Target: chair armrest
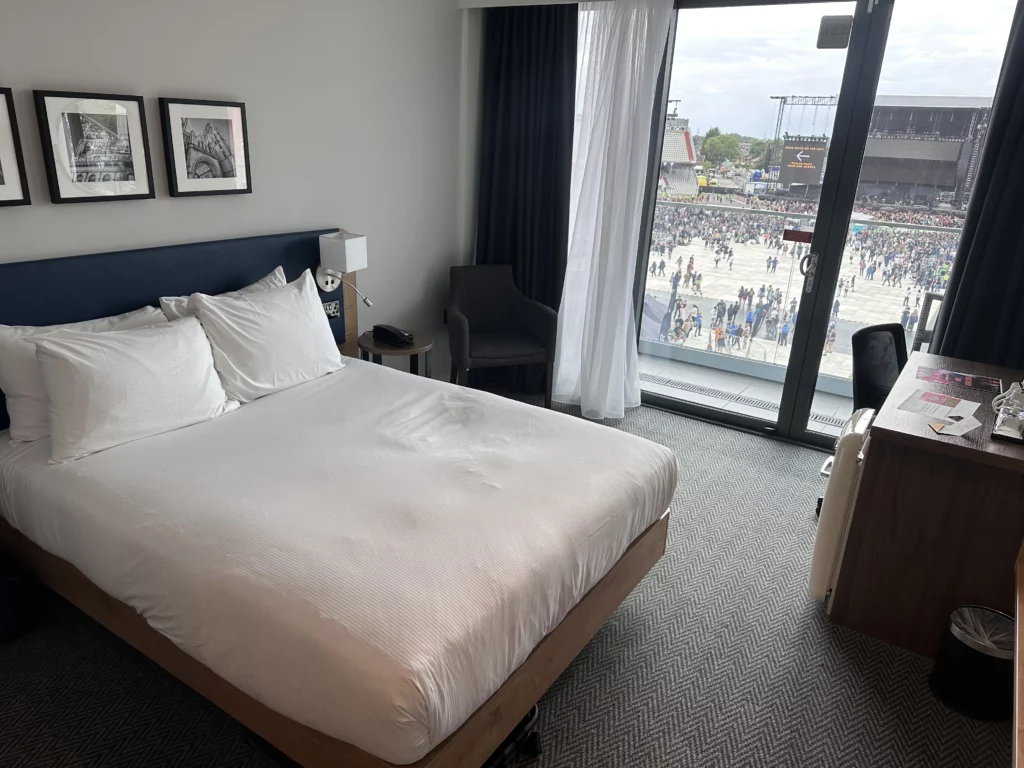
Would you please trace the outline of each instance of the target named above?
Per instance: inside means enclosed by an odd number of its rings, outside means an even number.
[[[522,331],[526,333],[538,342],[543,344],[547,353],[547,362],[553,362],[555,357],[558,319],[558,315],[556,311],[540,302],[528,298],[520,294],[514,306],[515,317],[514,321]]]
[[[470,366],[469,355],[470,344],[469,337],[469,326],[468,319],[454,305],[449,304],[447,312],[449,343],[451,358],[456,367],[462,370],[468,370]]]

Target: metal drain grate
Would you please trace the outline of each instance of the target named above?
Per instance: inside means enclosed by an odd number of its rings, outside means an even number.
[[[759,409],[778,413],[779,405],[773,402],[722,391],[717,389],[656,375],[641,373],[639,378],[644,382],[666,386],[688,392],[715,398]],[[812,412],[809,419],[816,423],[829,426],[842,427],[846,425],[846,419],[823,415]]]
[[[841,428],[846,426],[848,419],[817,414],[812,411],[810,415],[809,420],[817,423]]]

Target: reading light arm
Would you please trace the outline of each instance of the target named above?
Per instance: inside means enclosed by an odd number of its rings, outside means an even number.
[[[344,279],[344,273],[321,266],[317,270],[316,279],[317,283],[321,290],[328,293],[335,291],[343,283],[353,289],[367,307],[373,307],[372,302],[352,283]]]

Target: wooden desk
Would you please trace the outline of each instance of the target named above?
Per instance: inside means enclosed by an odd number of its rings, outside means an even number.
[[[976,604],[1014,613],[1014,566],[1024,535],[1024,447],[990,439],[995,417],[991,408],[992,394],[915,379],[920,365],[1003,379],[1004,389],[1024,376],[1024,372],[971,363],[918,352],[914,353],[872,425],[861,478],[828,614],[834,622],[919,653],[934,657],[951,610],[961,605]],[[945,437],[932,432],[927,417],[899,410],[898,405],[919,388],[982,402],[975,415],[983,425],[964,437]]]

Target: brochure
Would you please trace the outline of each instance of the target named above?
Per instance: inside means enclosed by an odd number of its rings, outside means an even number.
[[[916,378],[920,380],[951,385],[998,394],[1002,392],[1002,382],[999,378],[975,376],[952,371],[921,366],[917,371]]]

